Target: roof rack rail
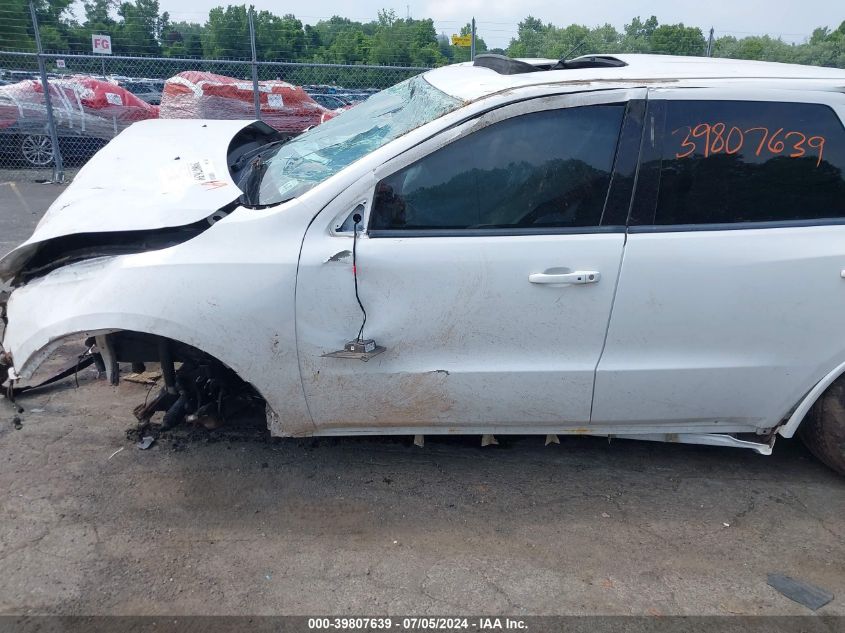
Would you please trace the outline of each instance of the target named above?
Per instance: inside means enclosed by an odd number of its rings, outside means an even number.
[[[625,62],[615,57],[604,55],[593,55],[583,56],[570,60],[562,59],[555,63],[539,63],[535,64],[497,54],[482,54],[476,56],[473,65],[490,69],[502,75],[510,75],[552,70],[619,67],[628,66]]]

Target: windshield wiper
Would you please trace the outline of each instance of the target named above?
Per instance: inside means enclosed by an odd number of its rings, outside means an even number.
[[[275,147],[288,142],[289,139],[279,139],[268,143],[247,152],[242,155],[229,167],[232,172],[237,172],[241,170],[246,162],[256,156],[261,156],[267,151]]]
[[[239,187],[242,189],[243,193],[240,199],[241,204],[246,207],[259,207],[260,188],[262,181],[267,169],[267,165],[262,159],[260,153],[249,165],[250,169],[239,182]]]

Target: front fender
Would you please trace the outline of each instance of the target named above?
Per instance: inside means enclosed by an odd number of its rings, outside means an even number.
[[[283,282],[288,277],[271,265],[251,264],[249,282],[245,282],[243,269],[209,261],[199,262],[170,257],[160,251],[88,260],[60,268],[13,291],[7,305],[8,322],[3,342],[4,349],[11,354],[16,375],[27,380],[60,342],[75,334],[95,335],[124,329],[166,337],[193,346],[220,360],[257,389],[272,410],[282,417],[281,427],[270,429],[277,435],[309,435],[314,427],[306,406],[299,375],[292,310],[285,310],[285,297],[294,291]]]

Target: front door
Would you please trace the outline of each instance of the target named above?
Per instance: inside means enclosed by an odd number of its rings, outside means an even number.
[[[385,164],[372,178],[338,197],[312,224],[304,240],[297,285],[297,338],[305,395],[319,433],[450,432],[524,432],[582,427],[589,424],[594,375],[604,342],[625,239],[624,226],[633,174],[614,172],[614,163],[625,162],[617,151],[623,124],[633,148],[638,148],[640,123],[633,113],[642,102],[629,102],[633,90],[608,93],[537,99],[501,108],[466,124],[445,143],[440,136]],[[363,334],[387,350],[365,362],[324,356],[357,336],[363,317],[354,294],[352,267],[353,238],[344,217],[357,208],[367,229],[356,244],[359,295],[367,316]]]

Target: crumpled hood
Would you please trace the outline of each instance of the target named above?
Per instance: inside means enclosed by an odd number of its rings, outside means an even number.
[[[232,139],[240,131],[254,122],[246,120],[150,120],[135,123],[122,132],[88,161],[64,192],[52,204],[29,239],[0,260],[0,279],[11,279],[42,243],[58,237],[76,234],[144,230],[181,226],[201,220],[237,198],[242,193],[231,178],[227,164],[227,150]]]

